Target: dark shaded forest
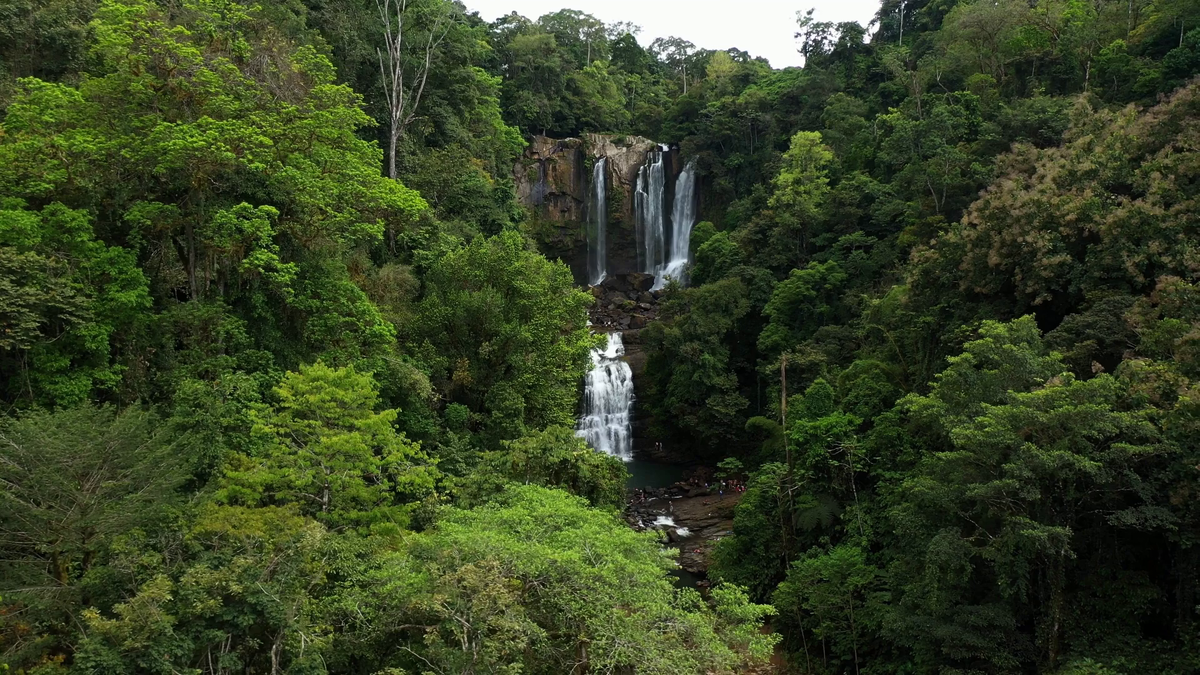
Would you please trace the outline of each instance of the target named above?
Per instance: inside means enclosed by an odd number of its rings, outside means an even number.
[[[448,0],[0,0],[0,670],[31,675],[120,674],[744,673],[1083,674],[1200,673],[1200,444],[1200,180],[1200,4],[1186,0],[884,0],[872,25],[826,23],[802,10],[794,32],[805,66],[778,70],[743,50],[707,51],[677,37],[641,42],[636,21],[611,25],[576,10],[490,22]],[[705,593],[674,584],[672,552],[621,520],[628,474],[621,461],[591,449],[573,431],[590,352],[603,341],[587,325],[594,299],[552,253],[546,228],[516,196],[513,171],[534,136],[573,137],[588,133],[648,137],[694,162],[700,199],[686,284],[669,284],[643,337],[648,357],[638,402],[656,439],[746,482],[731,534],[718,544]]]

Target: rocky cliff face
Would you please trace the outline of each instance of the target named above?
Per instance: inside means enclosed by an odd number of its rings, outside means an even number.
[[[518,200],[530,210],[530,230],[549,257],[557,258],[569,265],[581,286],[586,283],[587,252],[586,225],[589,182],[594,162],[601,157],[606,157],[608,265],[609,275],[638,272],[634,206],[634,196],[638,172],[649,153],[659,147],[654,141],[639,136],[619,136],[588,133],[581,139],[553,139],[541,136],[535,137],[513,170]]]

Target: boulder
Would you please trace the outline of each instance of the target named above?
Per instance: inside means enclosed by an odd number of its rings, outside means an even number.
[[[640,294],[650,291],[655,282],[655,276],[641,273],[634,273],[627,275],[629,285]]]
[[[603,288],[607,290],[620,292],[624,293],[633,290],[626,275],[609,275],[601,284]]]

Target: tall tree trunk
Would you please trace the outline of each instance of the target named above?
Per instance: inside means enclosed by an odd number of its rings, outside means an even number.
[[[396,161],[398,144],[400,133],[399,125],[394,120],[389,131],[388,159],[388,177],[392,179],[397,179],[397,174]]]
[[[377,49],[384,95],[389,111],[390,124],[387,155],[387,175],[394,180],[397,176],[397,155],[400,141],[409,125],[415,120],[433,63],[433,57],[455,21],[454,10],[450,3],[434,2],[432,17],[425,17],[430,23],[427,34],[420,34],[414,39],[412,33],[409,0],[375,0],[383,28],[384,47]],[[422,50],[415,55],[410,53],[417,49]]]

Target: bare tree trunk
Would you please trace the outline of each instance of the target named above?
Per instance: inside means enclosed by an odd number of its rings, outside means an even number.
[[[400,135],[400,126],[393,121],[389,131],[388,158],[388,177],[394,180],[397,176],[396,160],[398,143]]]
[[[783,438],[786,460],[788,468],[789,488],[793,465],[790,448],[788,441],[786,424],[787,412],[787,382],[786,378],[787,358],[786,352],[781,358],[780,366],[781,386],[781,424],[783,432]]]
[[[282,628],[275,638],[270,654],[271,658],[271,675],[277,675],[282,672],[280,666],[280,659],[282,650],[284,633]]]
[[[1050,634],[1048,640],[1048,659],[1051,669],[1057,667],[1061,651],[1061,639],[1063,620],[1065,609],[1065,564],[1062,555],[1058,555],[1052,564],[1051,581]]]
[[[451,6],[437,0],[427,35],[412,36],[413,28],[409,14],[410,0],[375,0],[383,28],[384,48],[377,49],[385,98],[389,112],[389,137],[387,163],[388,177],[397,178],[397,157],[399,144],[409,126],[416,118],[432,64],[433,56],[448,33],[454,18],[447,10]],[[421,49],[418,54],[410,56],[409,51]]]

